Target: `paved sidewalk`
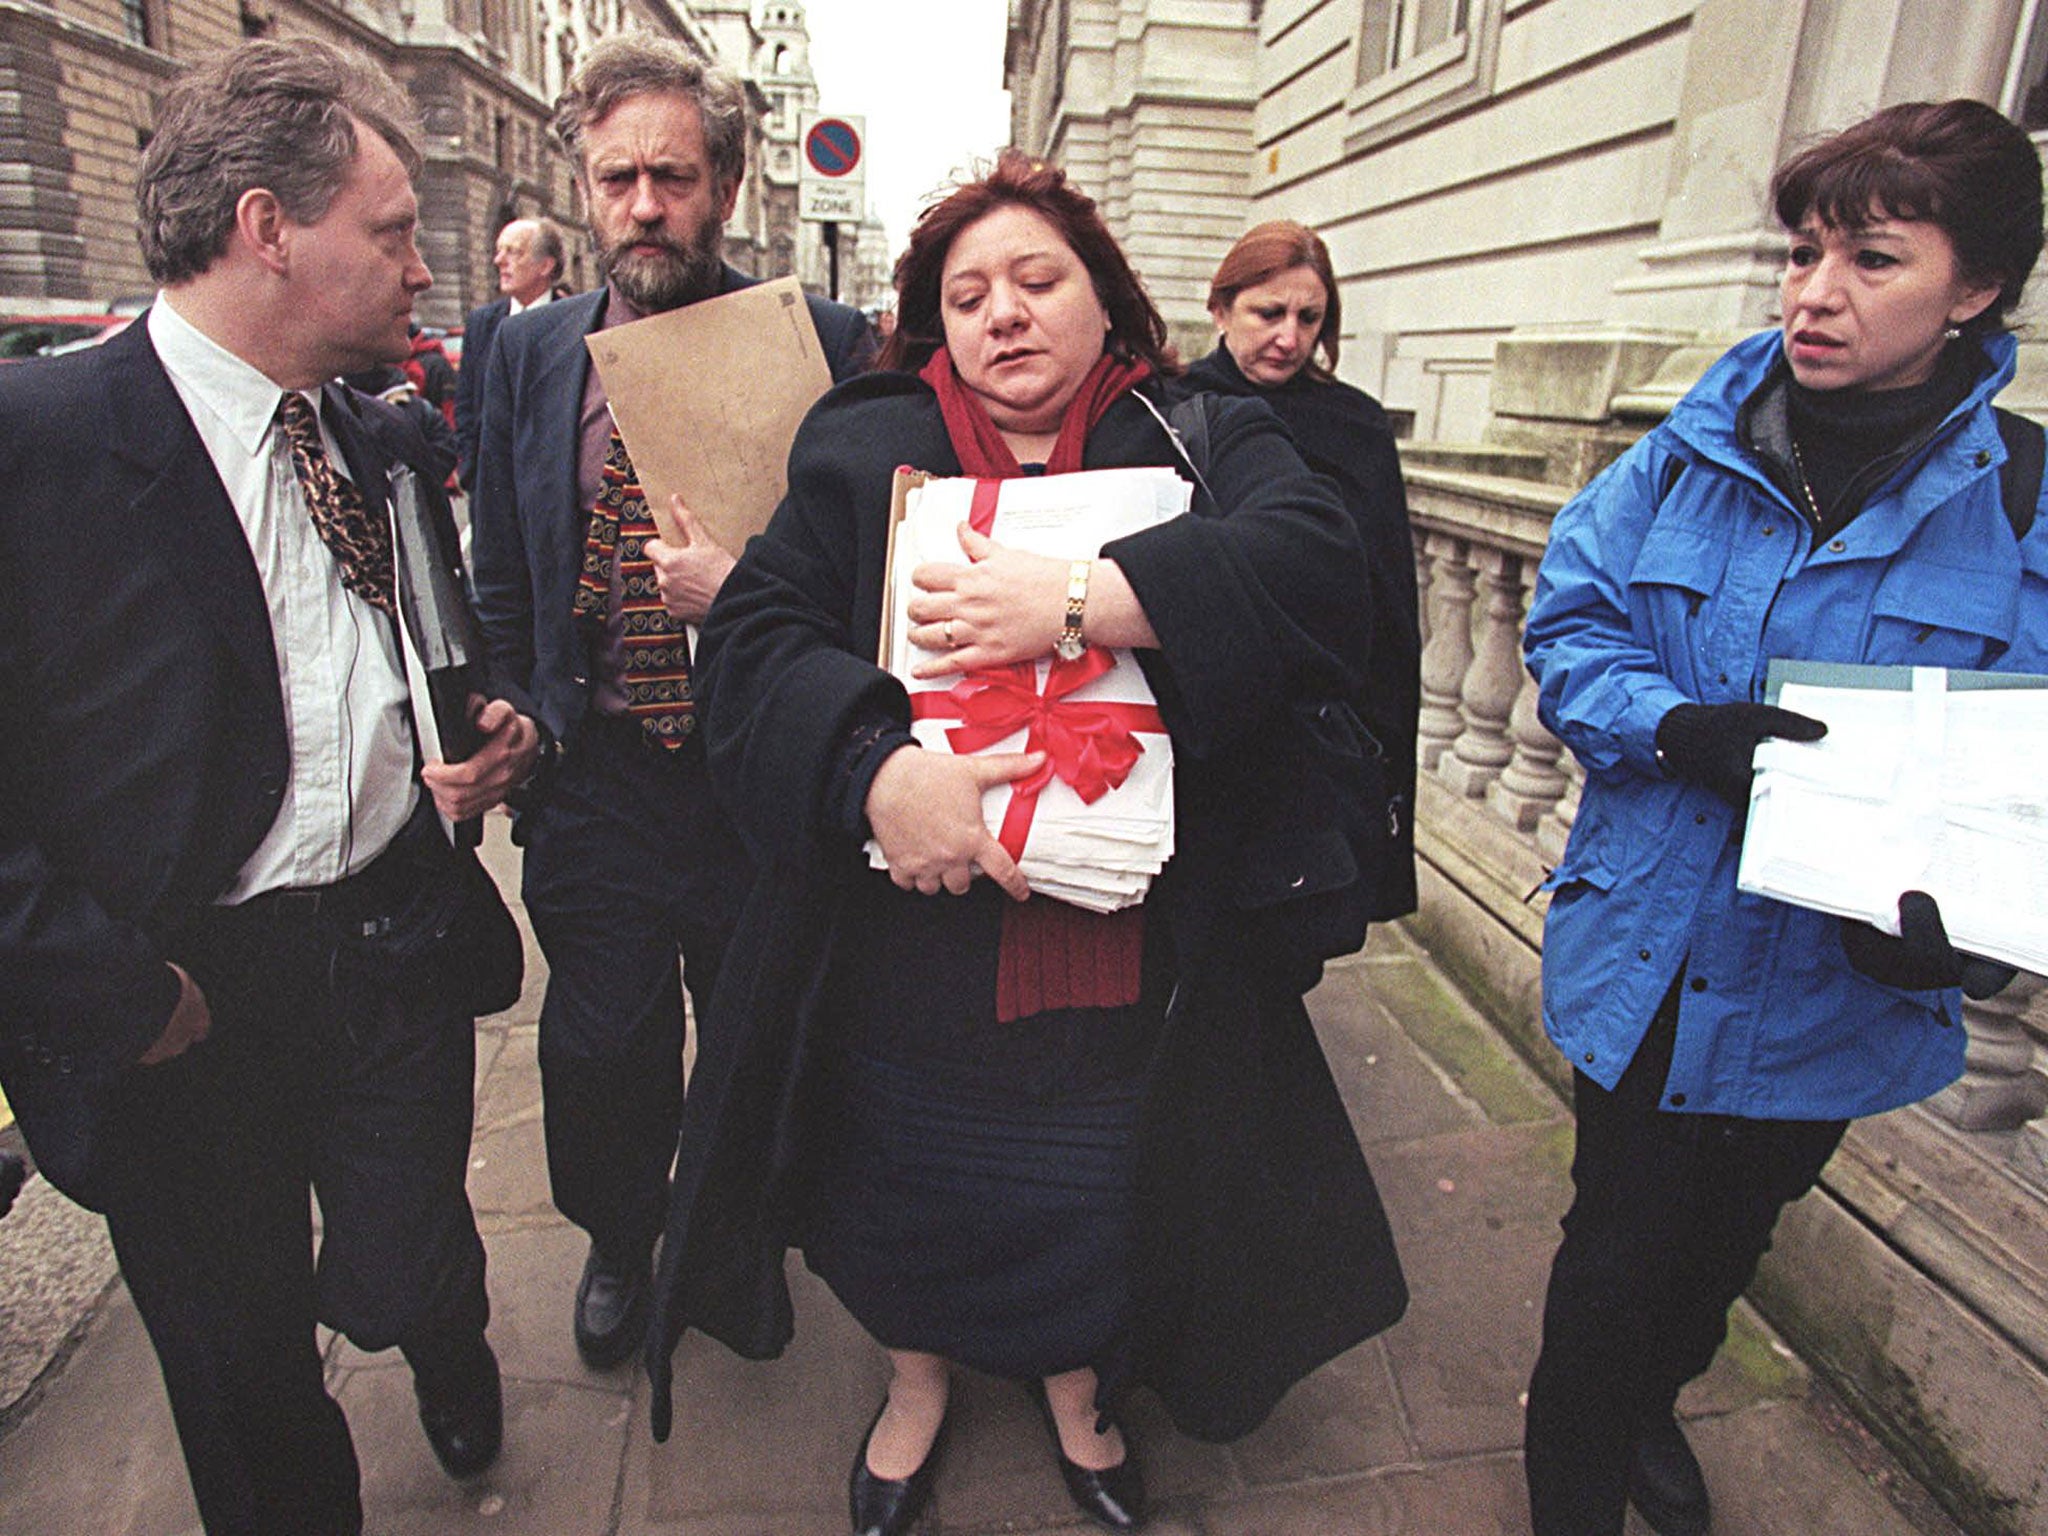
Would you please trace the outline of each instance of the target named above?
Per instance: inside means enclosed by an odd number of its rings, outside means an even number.
[[[1393,1216],[1415,1298],[1406,1320],[1302,1383],[1259,1432],[1226,1449],[1181,1440],[1146,1399],[1131,1426],[1146,1458],[1159,1536],[1481,1536],[1527,1532],[1519,1454],[1522,1391],[1536,1348],[1541,1289],[1568,1187],[1570,1116],[1397,932],[1379,932],[1365,955],[1333,968],[1310,1004]],[[695,1335],[679,1350],[676,1435],[659,1448],[647,1436],[645,1383],[635,1366],[593,1374],[575,1356],[568,1318],[584,1242],[548,1204],[534,1047],[542,971],[535,953],[521,1004],[479,1026],[478,1113],[470,1186],[490,1253],[491,1335],[507,1376],[507,1446],[499,1465],[466,1486],[441,1475],[418,1428],[408,1374],[394,1352],[368,1358],[335,1340],[330,1374],[357,1436],[372,1536],[473,1532],[505,1536],[831,1536],[844,1531],[846,1469],[886,1377],[885,1363],[819,1283],[793,1264],[799,1336],[782,1361],[747,1365]],[[104,1234],[37,1183],[30,1192],[50,1216],[0,1223],[0,1364],[51,1328],[52,1286],[6,1282],[49,1270],[87,1288],[84,1318],[25,1399],[0,1413],[0,1531],[9,1536],[178,1536],[198,1531],[153,1357],[131,1303],[92,1251]],[[1716,1497],[1716,1536],[1954,1536],[1751,1313],[1743,1312],[1719,1363],[1682,1403]],[[1088,1530],[1066,1500],[1034,1413],[1013,1387],[969,1376],[956,1387],[952,1441],[925,1530],[931,1536]],[[495,821],[490,859],[508,891],[516,858]],[[69,1258],[34,1254],[58,1227]]]

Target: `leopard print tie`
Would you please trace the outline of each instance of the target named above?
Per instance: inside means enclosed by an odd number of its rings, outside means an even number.
[[[287,390],[276,414],[314,526],[338,565],[343,585],[386,613],[395,615],[394,568],[389,523],[370,514],[358,487],[338,472],[324,449],[314,409],[300,393]]]

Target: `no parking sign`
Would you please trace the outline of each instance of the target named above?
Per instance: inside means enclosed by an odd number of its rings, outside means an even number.
[[[860,222],[865,216],[864,117],[805,112],[799,116],[799,137],[802,155],[799,180],[799,215],[803,220]]]

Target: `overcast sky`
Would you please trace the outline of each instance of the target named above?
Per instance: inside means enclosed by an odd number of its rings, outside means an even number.
[[[867,201],[888,227],[892,252],[900,249],[919,208],[960,169],[1002,147],[1009,138],[1009,96],[1001,86],[1007,0],[806,0],[805,11],[822,111],[866,116]]]

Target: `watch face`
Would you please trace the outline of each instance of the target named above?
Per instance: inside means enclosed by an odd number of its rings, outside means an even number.
[[[1071,662],[1079,659],[1086,651],[1086,643],[1079,635],[1069,635],[1064,633],[1055,641],[1054,652],[1060,659]]]

